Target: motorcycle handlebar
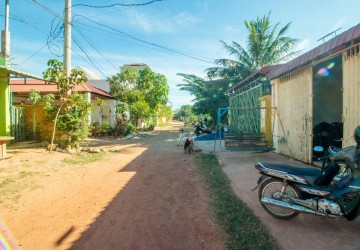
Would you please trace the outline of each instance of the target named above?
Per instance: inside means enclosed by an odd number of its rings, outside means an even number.
[[[318,157],[317,159],[318,161],[322,161],[328,159],[330,159],[330,156],[327,156],[323,157]]]

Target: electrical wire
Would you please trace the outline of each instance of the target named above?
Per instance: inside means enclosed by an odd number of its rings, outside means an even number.
[[[19,67],[20,66],[30,59],[34,56],[44,48],[49,45],[47,43],[44,45],[30,56],[20,63],[16,65]]]
[[[88,64],[89,63],[101,73],[101,74],[105,76],[109,75],[105,73],[105,71],[100,64],[97,64],[95,60],[92,58],[91,57],[84,47],[83,47],[78,39],[73,35],[72,34],[72,38],[74,42],[84,54],[88,60]]]
[[[150,45],[157,47],[170,52],[184,56],[197,60],[213,64],[213,61],[215,60],[209,61],[212,59],[201,57],[203,56],[194,55],[166,47],[155,43],[146,41],[142,39],[129,34],[117,29],[113,28],[109,26],[95,21],[82,15],[77,14],[79,15],[77,16],[81,16],[87,20],[101,26],[114,31],[128,38]]]
[[[107,58],[97,49],[95,44],[84,34],[76,27],[73,26],[74,30],[76,30],[79,34],[93,49],[97,51],[99,55],[103,57],[115,70],[118,70],[118,68]]]
[[[109,5],[99,5],[99,6],[84,4],[75,4],[71,6],[73,7],[80,6],[94,8],[109,8],[117,6],[130,7],[143,6],[152,4],[156,2],[160,2],[164,0],[151,0],[151,1],[139,4],[127,4],[117,3]]]

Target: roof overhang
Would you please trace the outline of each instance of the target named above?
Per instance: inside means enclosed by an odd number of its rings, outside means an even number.
[[[43,78],[38,76],[21,71],[13,69],[0,65],[0,70],[8,71],[10,79],[11,78],[28,78],[40,80],[44,80]]]

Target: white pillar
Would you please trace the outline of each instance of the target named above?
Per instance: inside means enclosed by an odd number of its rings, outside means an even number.
[[[65,0],[65,8],[64,27],[64,68],[67,74],[67,76],[69,76],[71,71],[71,3],[72,5],[71,0]]]
[[[5,26],[3,31],[2,29],[1,38],[1,52],[5,60],[5,66],[9,66],[10,62],[9,60],[10,56],[10,41],[9,22],[9,0],[6,0],[5,3]]]

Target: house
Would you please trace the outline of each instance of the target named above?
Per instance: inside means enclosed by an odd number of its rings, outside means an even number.
[[[273,141],[276,152],[287,155],[304,162],[312,162],[313,147],[317,145],[327,146],[332,145],[347,147],[355,144],[352,137],[354,130],[360,123],[360,23],[324,43],[287,63],[270,71],[267,76],[270,80],[272,91],[272,106],[277,110],[273,122]]]
[[[46,121],[46,116],[41,105],[34,105],[29,99],[29,93],[32,89],[43,94],[48,94],[52,93],[56,95],[59,93],[55,84],[48,84],[43,80],[37,79],[39,80],[10,80],[10,84],[12,95],[12,102],[13,106],[12,111],[12,135],[18,140],[31,140],[35,139],[40,140],[45,140],[51,132],[51,125],[45,126]],[[116,123],[116,117],[115,113],[117,104],[115,98],[107,92],[96,87],[86,82],[85,84],[76,86],[75,91],[87,95],[89,101],[92,103],[94,108],[89,119],[92,123],[96,122],[100,125],[106,123],[113,128]],[[100,100],[102,100],[102,105],[100,105]]]
[[[10,135],[11,131],[11,114],[10,110],[11,104],[11,94],[9,82],[9,78],[18,78],[20,77],[24,79],[41,79],[40,77],[24,72],[16,70],[0,65],[0,136]],[[0,59],[4,59],[1,56]]]

